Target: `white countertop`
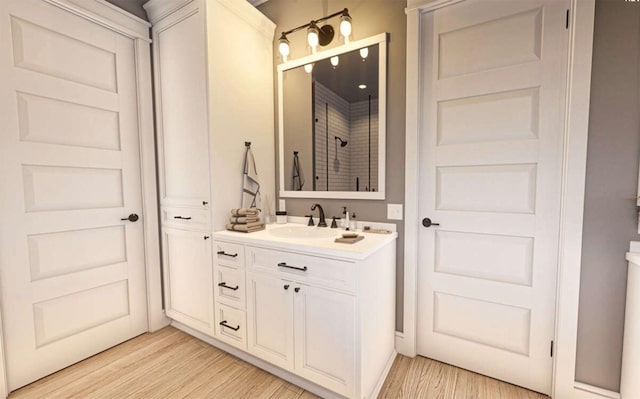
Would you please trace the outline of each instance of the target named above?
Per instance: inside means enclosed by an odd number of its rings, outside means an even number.
[[[262,245],[284,250],[293,250],[314,255],[334,257],[355,260],[365,259],[387,244],[397,239],[397,231],[389,234],[365,233],[359,230],[355,232],[366,237],[362,240],[352,244],[334,242],[334,239],[341,236],[346,230],[339,228],[335,229],[325,228],[335,231],[335,236],[327,238],[290,238],[278,237],[270,233],[272,229],[284,227],[298,227],[303,225],[291,223],[285,224],[268,224],[265,230],[251,233],[246,233],[223,230],[214,233],[214,239],[224,241],[241,243],[260,246]],[[313,230],[318,227],[308,227]]]

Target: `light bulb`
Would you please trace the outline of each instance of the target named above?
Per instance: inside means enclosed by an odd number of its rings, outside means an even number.
[[[279,40],[279,52],[281,55],[284,61],[286,62],[287,57],[290,53],[290,49],[289,42],[285,35],[283,33]]]
[[[344,37],[347,42],[352,31],[351,18],[348,13],[348,9],[344,9],[343,13],[340,18],[340,31],[341,33]]]
[[[316,24],[312,21],[307,31],[307,42],[314,52],[319,42],[319,31]]]
[[[330,62],[334,68],[335,67],[338,66],[339,62],[339,57],[337,56],[335,56],[330,58]]]
[[[305,64],[304,67],[305,72],[307,73],[311,73],[313,69],[313,64]]]
[[[367,85],[365,84],[361,84],[357,87],[362,90],[363,90],[367,88]]]
[[[364,47],[366,48],[361,48],[359,51],[360,55],[363,60],[367,58],[368,56],[369,50],[368,52],[368,47]]]

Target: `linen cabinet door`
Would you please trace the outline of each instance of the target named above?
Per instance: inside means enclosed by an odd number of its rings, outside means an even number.
[[[158,146],[160,204],[164,206],[179,206],[206,207],[210,202],[210,185],[209,138],[207,112],[207,76],[204,8],[200,7],[200,2],[193,2],[154,24],[153,31],[157,142]]]
[[[356,296],[327,289],[307,285],[297,284],[294,294],[295,310],[294,314],[295,326],[295,367],[296,373],[307,379],[348,397],[352,397],[355,393],[356,359]]]
[[[212,244],[209,235],[205,233],[169,228],[163,228],[162,238],[164,279],[165,283],[165,304],[167,316],[195,329],[211,335],[213,331],[213,312]]]
[[[248,351],[254,355],[287,370],[293,370],[293,295],[294,287],[292,282],[267,275],[247,273],[247,285]]]

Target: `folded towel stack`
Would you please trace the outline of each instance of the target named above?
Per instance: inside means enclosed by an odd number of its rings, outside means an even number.
[[[226,226],[226,230],[235,231],[248,233],[263,230],[265,226],[264,222],[260,221],[259,210],[255,208],[235,208],[231,210],[231,216],[228,224]]]

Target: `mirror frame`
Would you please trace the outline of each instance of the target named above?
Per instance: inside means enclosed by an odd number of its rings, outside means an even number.
[[[278,84],[278,124],[279,196],[285,198],[319,198],[384,200],[386,191],[385,179],[386,171],[386,131],[387,51],[388,33],[382,33],[377,35],[332,48],[321,52],[283,63],[277,66]],[[284,139],[283,72],[335,56],[367,47],[379,44],[378,104],[378,191],[301,191],[285,190]]]

